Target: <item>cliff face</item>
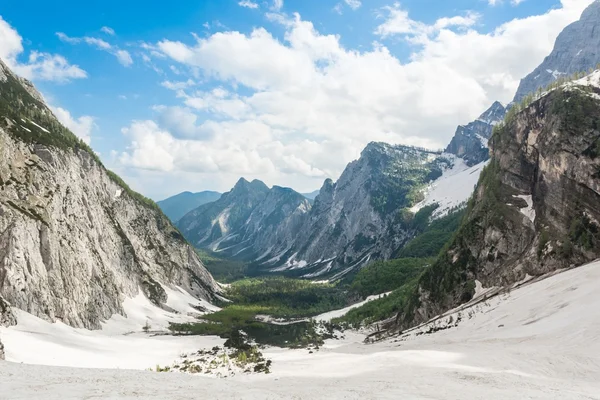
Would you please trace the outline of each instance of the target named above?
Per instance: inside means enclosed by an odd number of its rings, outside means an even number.
[[[49,321],[59,320],[76,327],[99,328],[101,322],[118,313],[123,313],[122,303],[125,298],[135,296],[140,290],[157,305],[164,306],[167,296],[163,286],[178,285],[199,298],[210,300],[218,288],[191,247],[154,204],[131,191],[114,175],[108,172],[89,149],[58,123],[41,98],[31,95],[33,88],[26,86],[0,62],[0,199],[0,302],[18,308]],[[0,322],[6,325],[15,323],[9,308]]]
[[[512,117],[495,132],[490,142],[492,153],[490,164],[482,174],[462,227],[446,251],[427,272],[420,281],[419,290],[404,316],[403,325],[408,326],[428,319],[472,298],[476,279],[485,287],[510,285],[526,277],[539,275],[559,269],[582,264],[600,257],[600,71],[590,76],[553,91],[533,103],[522,112]]]
[[[464,159],[468,166],[472,166],[487,160],[489,156],[488,141],[492,135],[493,127],[504,119],[507,110],[500,102],[496,102],[476,120],[466,125],[459,126],[453,138],[447,147],[445,152],[452,154]]]
[[[545,88],[551,83],[561,77],[567,77],[575,73],[588,71],[591,67],[595,69],[600,61],[600,1],[594,1],[583,13],[580,19],[565,28],[556,39],[554,48],[550,55],[546,57],[542,64],[522,80],[513,101],[519,103],[528,93],[534,93],[540,88]]]
[[[436,179],[450,163],[437,153],[405,146],[394,146],[382,143],[371,143],[363,150],[360,159],[349,164],[337,182],[329,180],[325,182],[310,211],[304,218],[300,227],[291,237],[290,246],[270,252],[270,256],[259,260],[259,268],[281,271],[309,278],[328,277],[336,278],[365,265],[370,261],[390,258],[394,252],[412,238],[413,233],[402,218],[401,211],[419,201],[420,191],[426,183]]]

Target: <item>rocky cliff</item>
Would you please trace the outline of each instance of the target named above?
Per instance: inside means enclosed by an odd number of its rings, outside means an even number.
[[[291,189],[274,186],[271,190],[260,180],[249,182],[242,177],[232,189],[215,202],[201,206],[187,214],[177,224],[189,240],[197,246],[207,248],[229,257],[235,257],[247,260],[254,260],[280,248],[287,248],[297,232],[303,217],[311,208],[308,199]]]
[[[312,206],[304,196],[290,189],[275,187],[269,189],[261,182],[240,180],[233,189],[216,202],[202,206],[184,216],[177,225],[191,242],[230,257],[237,257],[251,262],[251,267],[260,272],[276,272],[309,278],[324,277],[336,278],[361,267],[373,260],[390,258],[394,252],[414,236],[410,223],[410,212],[405,209],[422,200],[421,190],[428,183],[439,177],[446,168],[451,167],[453,161],[437,152],[405,146],[394,146],[382,143],[371,143],[363,151],[359,160],[350,163],[337,182],[326,180]]]
[[[462,226],[448,248],[422,277],[418,290],[400,318],[401,325],[408,326],[428,319],[473,298],[476,280],[485,287],[507,286],[524,279],[526,275],[535,276],[560,269],[576,266],[600,257],[600,71],[590,76],[555,90],[535,101],[521,112],[510,115],[505,123],[498,127],[490,141],[492,153],[490,164],[483,172]]]
[[[60,321],[76,327],[99,328],[101,322],[123,312],[122,303],[125,298],[134,296],[141,290],[155,304],[165,307],[167,296],[163,286],[180,286],[198,298],[210,300],[218,287],[192,248],[153,202],[132,191],[115,175],[105,169],[95,154],[57,121],[33,87],[17,77],[0,61],[0,307],[13,306],[49,321]],[[1,322],[6,325],[16,322],[8,310]]]
[[[464,159],[468,166],[472,166],[489,159],[488,141],[492,134],[494,126],[503,120],[507,110],[500,102],[494,102],[491,107],[487,110],[476,120],[466,125],[459,126],[453,138],[447,147],[445,152],[453,154]]]
[[[557,37],[554,48],[550,55],[546,57],[543,63],[521,81],[513,102],[520,102],[528,93],[534,93],[541,88],[545,88],[552,82],[561,77],[567,77],[575,73],[588,71],[590,68],[595,69],[600,60],[600,1],[596,0],[583,13],[580,19],[565,28]]]

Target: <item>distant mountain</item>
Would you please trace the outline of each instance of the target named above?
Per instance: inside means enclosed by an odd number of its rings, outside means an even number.
[[[569,76],[575,73],[588,71],[590,68],[594,70],[600,61],[600,0],[596,0],[582,14],[581,18],[564,29],[557,38],[553,50],[538,67],[521,81],[513,102],[520,102],[527,94],[536,92],[540,88],[544,88],[561,76]]]
[[[302,216],[310,210],[310,203],[305,197],[291,189],[275,186],[271,189],[258,179],[251,182],[241,178],[231,191],[222,195],[219,200],[201,206],[193,210],[180,219],[177,225],[186,237],[196,246],[206,248],[230,257],[236,257],[251,260],[257,258],[267,249],[285,245],[292,240]]]
[[[476,120],[466,125],[459,126],[453,138],[447,147],[445,151],[464,159],[468,166],[473,166],[489,158],[488,142],[493,132],[493,127],[504,119],[506,114],[507,108],[499,102],[494,102],[491,107],[487,110]]]
[[[362,267],[371,260],[388,258],[414,236],[411,218],[404,210],[424,198],[420,191],[454,165],[453,156],[406,146],[394,146],[382,143],[371,143],[363,150],[360,159],[349,164],[338,181],[326,180],[312,206],[304,196],[290,189],[277,187],[269,189],[260,181],[248,182],[242,178],[232,190],[216,201],[199,207],[186,215],[178,222],[178,226],[191,243],[232,257],[238,257],[252,262],[253,267],[264,272],[277,272],[308,277],[338,277]]]
[[[200,206],[217,200],[221,197],[221,193],[210,191],[205,191],[196,193],[192,193],[187,191],[157,202],[159,206],[171,221],[176,222],[187,213]]]
[[[302,193],[303,196],[310,200],[313,200],[319,195],[320,191],[321,190],[315,190],[315,191],[308,193]]]

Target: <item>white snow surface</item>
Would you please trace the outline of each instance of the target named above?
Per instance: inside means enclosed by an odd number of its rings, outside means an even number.
[[[535,210],[533,207],[533,202],[532,195],[519,195],[515,197],[517,197],[522,199],[526,201],[527,205],[527,207],[522,208],[521,207],[520,212],[528,218],[532,223],[535,222],[536,214]]]
[[[196,351],[200,348],[221,345],[225,341],[218,337],[178,337],[167,335],[153,335],[165,331],[170,322],[188,322],[194,320],[192,314],[202,315],[189,304],[199,304],[213,310],[219,309],[205,302],[201,302],[179,288],[173,289],[164,287],[168,295],[167,305],[179,313],[168,312],[155,306],[142,294],[124,301],[123,307],[127,316],[116,315],[102,325],[102,330],[93,331],[73,328],[60,322],[50,323],[18,309],[14,309],[19,324],[8,328],[0,327],[0,337],[5,346],[6,360],[20,363],[89,368],[145,369],[154,367],[158,364],[169,365],[183,353]],[[147,323],[151,326],[150,334],[142,333],[142,327]]]
[[[462,158],[456,158],[453,168],[448,169],[444,171],[443,175],[430,184],[425,190],[425,199],[411,208],[411,212],[415,213],[424,207],[430,205],[437,203],[439,206],[433,214],[433,219],[446,216],[450,209],[454,208],[467,201],[473,192],[482,171],[487,162],[480,163],[472,167],[468,167]]]
[[[266,349],[265,356],[273,361],[272,373],[268,375],[238,375],[225,379],[175,373],[157,373],[146,371],[65,368],[0,362],[0,398],[7,399],[43,398],[48,400],[93,398],[112,399],[177,399],[200,398],[231,399],[479,399],[600,399],[600,262],[595,263],[551,276],[543,280],[533,279],[519,287],[462,310],[463,318],[457,326],[430,334],[417,334],[419,329],[385,341],[369,345],[363,343],[364,335],[347,331],[345,339],[335,342],[329,341],[312,355],[306,350]],[[28,347],[28,343],[14,343],[5,335],[25,329],[4,328],[1,333],[9,355],[51,352],[49,346],[56,337],[45,338],[40,335],[38,348]],[[115,352],[116,341],[98,342],[94,351],[82,355],[78,363],[91,363],[84,356],[92,357],[94,363]],[[81,352],[80,342],[70,342],[70,337],[64,339],[64,350]],[[124,358],[137,351],[120,346]]]
[[[360,307],[365,304],[371,301],[378,299],[387,295],[392,292],[388,292],[383,294],[370,296],[364,300],[342,309],[332,311],[318,315],[314,319],[318,321],[322,321],[327,322],[333,320],[331,319],[339,318],[345,315],[353,309]]]

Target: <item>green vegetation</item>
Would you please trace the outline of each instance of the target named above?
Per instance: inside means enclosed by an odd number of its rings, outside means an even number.
[[[399,250],[394,256],[397,258],[406,258],[410,257],[419,258],[425,258],[437,256],[446,243],[450,240],[452,236],[457,230],[465,214],[465,207],[453,211],[451,210],[447,216],[434,220],[430,224],[423,227],[421,222],[417,222],[417,226],[422,233],[417,236]],[[419,215],[425,208],[415,215],[415,220],[419,221]]]
[[[399,288],[419,275],[432,261],[432,259],[407,258],[384,261],[378,261],[373,263],[359,271],[352,283],[350,287],[352,291],[364,298],[370,295],[379,294]]]
[[[347,324],[352,327],[357,328],[373,323],[393,317],[404,309],[416,288],[417,276],[405,284],[388,295],[376,300],[369,302],[362,306],[351,310],[344,316],[332,321],[333,324]]]
[[[221,311],[203,316],[200,322],[188,324],[171,324],[169,329],[176,334],[197,335],[218,335],[225,338],[231,338],[238,330],[242,330],[258,343],[286,347],[296,347],[317,346],[321,344],[325,336],[316,332],[316,322],[304,320],[292,321],[288,324],[275,324],[259,321],[256,316],[261,315],[278,318],[291,319],[305,318],[346,306],[346,295],[343,290],[329,284],[318,284],[303,280],[278,277],[246,279],[232,283],[226,290],[225,296],[234,302],[224,304]],[[331,335],[334,328],[327,327]]]
[[[265,277],[263,278],[250,278],[235,282],[227,289],[225,296],[236,304],[242,306],[255,306],[263,308],[262,312],[275,317],[288,318],[298,318],[309,317],[347,306],[347,300],[345,291],[333,284],[319,283],[304,280],[279,277]]]
[[[230,283],[245,278],[247,275],[247,267],[245,263],[241,261],[225,259],[220,257],[215,253],[204,249],[197,249],[196,251],[198,255],[207,269],[217,281],[224,283]]]

